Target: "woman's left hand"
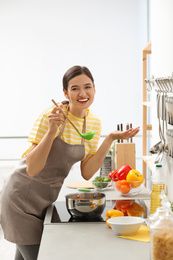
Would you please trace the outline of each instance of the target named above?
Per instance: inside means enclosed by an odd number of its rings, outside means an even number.
[[[110,134],[113,139],[113,140],[120,139],[120,140],[123,139],[128,139],[133,137],[140,131],[140,127],[136,127],[138,128],[131,128],[125,131],[115,131]]]
[[[141,127],[136,127],[138,128],[130,128],[129,130],[122,132],[124,131],[114,131],[107,135],[105,139],[97,151],[94,155],[87,155],[87,156],[81,163],[81,169],[82,175],[84,179],[88,180],[98,171],[102,164],[108,152],[111,145],[114,140],[128,139],[133,137],[139,132],[140,128]]]

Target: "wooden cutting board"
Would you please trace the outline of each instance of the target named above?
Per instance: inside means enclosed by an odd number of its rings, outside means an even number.
[[[88,189],[93,188],[94,188],[94,187],[91,181],[82,181],[80,182],[76,182],[68,183],[66,186],[69,188],[90,188]],[[109,186],[111,186],[112,185],[110,181]]]
[[[94,188],[91,181],[82,181],[80,182],[76,182],[68,183],[67,186],[69,188]]]

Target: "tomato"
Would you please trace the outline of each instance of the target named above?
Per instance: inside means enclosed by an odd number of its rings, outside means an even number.
[[[128,208],[131,204],[131,200],[117,200],[116,203],[116,208],[120,210],[127,210]]]
[[[130,185],[129,182],[128,182],[125,180],[120,180],[115,183],[115,188],[119,191],[124,194],[129,193],[130,189]]]
[[[117,181],[115,184],[115,187],[117,191],[121,191],[121,181]]]
[[[131,204],[131,200],[117,200],[114,208],[118,210],[123,212],[124,214],[124,216],[128,216],[127,211],[127,210]]]
[[[128,184],[122,184],[121,187],[121,193],[126,194],[130,192],[130,185]]]

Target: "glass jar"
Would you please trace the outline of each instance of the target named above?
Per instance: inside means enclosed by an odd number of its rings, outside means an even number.
[[[173,213],[171,210],[171,205],[163,191],[162,191],[160,196],[162,203],[161,201],[162,206],[158,208],[157,208],[156,212],[148,217],[148,224],[150,227],[150,250],[151,260],[169,260],[173,259]]]
[[[172,260],[173,258],[173,217],[171,216],[162,216],[155,222],[150,226],[150,244],[151,260]]]

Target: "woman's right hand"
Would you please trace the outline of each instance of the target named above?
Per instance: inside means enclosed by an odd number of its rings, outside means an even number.
[[[55,133],[57,132],[58,128],[61,124],[64,124],[66,119],[63,114],[62,112],[63,106],[64,105],[60,104],[59,107],[57,107],[55,106],[52,110],[48,117],[49,119],[49,131]]]

